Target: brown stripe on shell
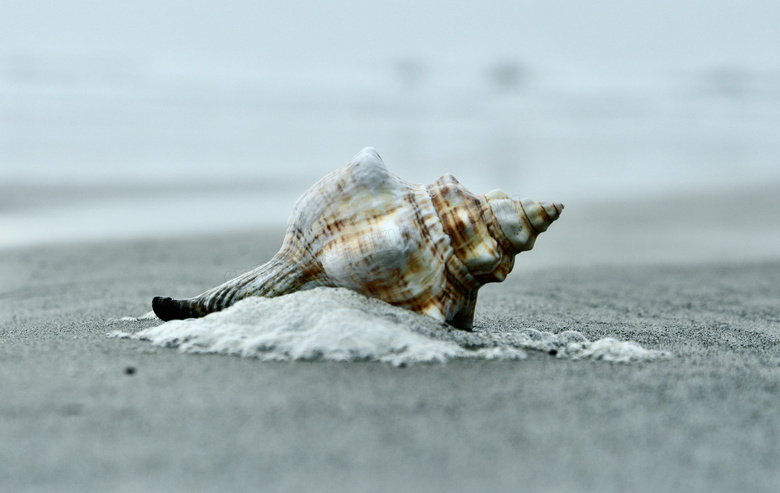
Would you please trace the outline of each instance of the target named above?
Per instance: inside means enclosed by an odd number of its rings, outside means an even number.
[[[498,244],[490,233],[482,213],[484,204],[480,197],[471,193],[450,176],[446,176],[432,185],[432,199],[444,226],[446,232],[451,239],[452,247],[457,257],[466,267],[470,275],[477,277],[490,273],[500,261],[503,254]]]
[[[514,255],[514,249],[512,243],[506,236],[498,220],[495,216],[491,207],[484,195],[480,195],[481,205],[482,208],[481,215],[488,229],[489,233],[499,244],[505,255]]]
[[[523,205],[522,206],[522,202],[518,201],[517,203],[518,203],[522,211],[523,212],[522,217],[524,224],[528,226],[537,236],[541,234],[534,226],[529,218],[527,213]]]

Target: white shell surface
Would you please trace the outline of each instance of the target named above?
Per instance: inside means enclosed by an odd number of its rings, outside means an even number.
[[[287,227],[297,229],[321,265],[324,275],[330,284],[351,289],[402,306],[421,306],[420,311],[439,319],[454,308],[426,302],[435,298],[445,289],[445,264],[453,253],[425,186],[410,184],[389,172],[374,148],[366,148],[347,165],[322,179],[299,199]]]

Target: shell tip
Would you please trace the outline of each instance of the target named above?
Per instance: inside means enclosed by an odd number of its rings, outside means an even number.
[[[175,300],[169,297],[154,297],[152,303],[152,307],[155,314],[159,318],[164,321],[182,318],[180,304]]]
[[[382,160],[378,152],[375,148],[371,146],[367,146],[362,149],[352,160],[355,161],[361,160],[367,155],[376,159]]]

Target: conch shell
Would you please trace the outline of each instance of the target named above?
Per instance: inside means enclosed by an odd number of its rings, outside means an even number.
[[[435,318],[462,329],[471,330],[478,289],[488,282],[502,282],[513,268],[515,254],[532,249],[537,236],[558,218],[564,206],[525,199],[515,200],[499,189],[482,196],[471,193],[448,173],[429,186],[408,183],[389,171],[376,151],[370,147],[364,149],[348,164],[325,176],[299,198],[290,216],[282,248],[271,260],[257,268],[191,299],[153,298],[153,310],[163,320],[199,317],[223,309],[248,296],[273,297],[321,286],[347,288]]]

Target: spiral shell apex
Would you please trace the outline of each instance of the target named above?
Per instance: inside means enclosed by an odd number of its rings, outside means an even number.
[[[223,309],[248,296],[272,297],[321,286],[346,288],[435,318],[463,329],[471,329],[478,289],[486,283],[503,281],[513,268],[515,254],[533,248],[537,236],[561,215],[563,204],[514,199],[499,189],[484,195],[474,195],[448,173],[428,186],[409,183],[390,172],[374,148],[365,148],[349,163],[321,179],[298,199],[289,218],[282,248],[269,262],[191,299],[154,298],[153,308],[158,317],[164,320],[200,317]]]

